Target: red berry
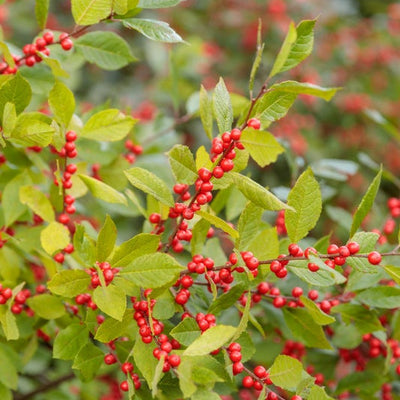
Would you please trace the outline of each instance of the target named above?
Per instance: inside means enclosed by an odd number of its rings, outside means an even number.
[[[161,220],[161,215],[157,213],[152,213],[149,217],[149,221],[154,224],[158,224]]]
[[[357,253],[360,249],[360,245],[356,242],[351,242],[347,244],[347,248],[348,248],[351,254],[353,254]]]
[[[120,389],[125,392],[129,391],[129,385],[128,381],[125,380],[121,382],[120,385]]]
[[[62,264],[64,261],[64,254],[62,253],[58,253],[53,256],[55,257],[53,257],[56,262]]]
[[[268,293],[268,292],[270,288],[268,283],[266,282],[262,282],[257,286],[257,290],[259,294],[264,294]]]
[[[250,376],[245,376],[242,381],[242,385],[247,388],[251,388],[254,384],[254,381],[252,377]]]
[[[66,214],[60,214],[58,218],[59,222],[65,225],[69,223],[70,219],[70,217]]]
[[[312,300],[316,300],[319,296],[319,294],[317,290],[310,290],[308,294],[308,298]]]
[[[291,397],[291,400],[302,400],[303,398],[302,397],[298,395],[295,395]]]
[[[233,129],[232,130],[230,136],[232,140],[236,140],[235,141],[240,139],[241,135],[241,131],[239,129],[235,128]]]
[[[37,47],[38,50],[41,51],[46,47],[47,43],[45,39],[40,37],[36,39],[35,43]]]
[[[236,362],[237,362],[241,361],[242,357],[242,353],[241,355],[240,351],[232,351],[229,355],[231,361],[235,363]]]
[[[63,50],[68,51],[71,49],[72,49],[73,45],[73,41],[71,39],[67,38],[63,40],[62,40],[60,44],[63,49]]]
[[[279,308],[283,307],[286,303],[286,299],[283,297],[279,296],[275,298],[274,297],[273,303],[274,307]]]
[[[233,342],[229,345],[228,350],[230,352],[240,352],[241,350],[241,346],[240,344],[236,342]]]
[[[303,293],[303,289],[300,287],[295,287],[292,289],[292,293],[293,297],[300,297]]]
[[[43,38],[46,42],[48,44],[52,44],[54,40],[54,36],[52,32],[50,31],[48,31],[43,34]]]
[[[317,264],[313,263],[308,263],[308,268],[311,272],[315,272],[319,270],[319,266]]]
[[[375,251],[374,251],[368,254],[368,260],[370,264],[375,265],[379,264],[381,262],[382,258],[381,254],[379,252]]]
[[[247,121],[247,126],[257,130],[260,129],[261,124],[259,119],[255,118],[251,118],[251,119]]]
[[[263,366],[259,365],[254,368],[254,373],[258,378],[263,379],[267,377],[267,372],[265,368]]]
[[[244,366],[240,361],[238,362],[233,363],[232,367],[232,371],[233,375],[237,375],[241,373],[244,369]]]
[[[213,176],[218,179],[220,178],[224,175],[224,171],[221,166],[216,166],[213,170]]]
[[[211,178],[212,177],[212,173],[206,168],[201,168],[198,172],[198,174],[201,180],[205,182],[208,182]]]
[[[117,362],[117,360],[115,356],[113,354],[109,353],[104,356],[104,360],[105,364],[110,365],[111,365]]]
[[[339,253],[339,248],[336,244],[332,244],[328,246],[327,253],[330,254],[335,254]]]
[[[169,355],[167,361],[168,359],[168,363],[173,367],[178,367],[181,361],[180,356],[175,354],[171,354],[173,355]]]
[[[69,174],[74,174],[77,170],[77,166],[74,164],[68,164],[66,168],[66,172],[71,173]]]
[[[123,373],[127,374],[133,371],[134,369],[134,368],[133,364],[129,362],[126,362],[122,364],[121,369]]]
[[[226,158],[221,161],[220,166],[224,172],[227,172],[233,169],[234,168],[234,164],[232,160]]]
[[[76,141],[77,137],[77,135],[75,131],[68,131],[66,134],[66,141],[68,142],[72,142]]]

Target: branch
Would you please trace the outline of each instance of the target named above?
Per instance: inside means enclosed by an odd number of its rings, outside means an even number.
[[[34,390],[25,394],[14,394],[13,400],[28,400],[32,399],[38,394],[46,392],[54,388],[58,387],[61,383],[66,382],[75,378],[75,374],[74,373],[70,373],[70,374],[65,375],[53,381],[48,382],[46,383]]]

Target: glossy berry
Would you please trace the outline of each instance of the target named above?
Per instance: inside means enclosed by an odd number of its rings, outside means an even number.
[[[131,373],[134,369],[134,368],[133,364],[129,362],[126,362],[122,364],[121,368],[122,372],[126,374]]]
[[[168,362],[173,368],[178,367],[181,361],[180,356],[175,354],[173,354],[168,356]]]
[[[319,294],[317,290],[310,290],[308,294],[308,298],[314,301],[315,300],[319,297]]]
[[[254,379],[250,376],[245,376],[242,381],[242,385],[246,388],[251,388],[254,384]]]
[[[375,251],[374,251],[368,254],[368,260],[370,264],[375,265],[379,264],[381,262],[382,258],[381,254],[379,252]]]
[[[235,363],[236,362],[237,362],[241,361],[242,357],[242,353],[241,355],[240,351],[232,351],[229,356],[231,361]]]
[[[254,373],[258,378],[263,379],[267,377],[267,372],[265,368],[263,366],[259,365],[254,368]]]
[[[71,39],[67,38],[63,40],[62,40],[60,44],[63,49],[63,50],[68,51],[71,49],[72,49],[73,45],[73,41]]]
[[[348,248],[351,254],[353,254],[357,253],[360,249],[360,245],[356,242],[351,242],[347,244],[347,248]]]
[[[247,121],[247,126],[257,130],[260,129],[261,124],[259,119],[255,118],[251,118],[251,119]]]
[[[129,391],[129,385],[128,381],[125,380],[121,382],[120,385],[120,389],[125,392]]]
[[[109,353],[104,356],[104,360],[105,364],[110,365],[111,365],[117,362],[117,360],[115,356],[113,354]]]
[[[158,224],[161,220],[161,215],[157,213],[152,213],[149,217],[149,221],[154,224]]]
[[[300,287],[295,287],[292,289],[292,293],[293,297],[300,297],[303,293],[303,289]]]
[[[212,175],[212,173],[206,168],[201,168],[198,172],[200,179],[206,182],[207,182],[211,179]]]
[[[232,371],[233,375],[237,375],[244,371],[244,366],[240,361],[232,364]]]

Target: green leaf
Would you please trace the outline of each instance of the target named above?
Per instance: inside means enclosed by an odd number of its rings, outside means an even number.
[[[200,90],[200,108],[199,108],[201,123],[202,121],[203,128],[207,135],[210,140],[212,140],[213,134],[213,103],[211,98],[209,97],[207,92],[203,85],[201,85]]]
[[[311,169],[309,168],[301,174],[288,196],[288,205],[292,207],[294,211],[289,210],[285,212],[285,223],[290,240],[294,243],[296,243],[307,235],[310,230],[316,225],[320,215],[322,207],[322,197],[318,182],[315,179]]]
[[[216,227],[219,228],[225,232],[233,238],[238,238],[239,236],[238,232],[234,229],[226,222],[222,219],[205,211],[201,210],[200,210],[196,212],[196,215],[198,215],[202,218],[209,222]]]
[[[250,128],[246,128],[242,133],[240,142],[241,141],[250,154],[253,159],[259,166],[264,167],[276,161],[278,156],[285,151],[283,148],[271,133]]]
[[[283,388],[284,389],[291,389],[295,388],[299,384],[302,379],[303,369],[301,362],[294,358],[286,355],[279,355],[274,361],[269,371],[269,377],[274,384],[275,385]]]
[[[81,132],[81,137],[93,140],[102,141],[120,141],[129,133],[137,121],[131,117],[124,114],[116,109],[108,109],[96,113],[92,115],[83,128]]]
[[[236,328],[232,326],[222,325],[218,325],[208,329],[198,338],[184,351],[183,356],[201,356],[206,355],[215,350],[219,348],[229,341],[236,332]]]
[[[132,318],[132,309],[127,309],[121,322],[112,318],[108,318],[100,325],[96,331],[95,338],[97,340],[104,343],[107,343],[117,338],[122,336],[126,336],[132,332],[136,331],[133,319]]]
[[[96,248],[97,257],[97,261],[101,262],[105,261],[112,252],[114,248],[116,242],[117,236],[117,230],[116,226],[109,215],[107,215],[104,223],[99,233]]]
[[[221,77],[214,90],[213,95],[213,109],[214,113],[220,133],[231,130],[233,121],[233,111],[230,96],[228,91],[222,78]]]
[[[350,232],[350,238],[354,235],[364,219],[372,208],[373,204],[379,188],[382,174],[382,169],[381,167],[378,173],[370,185],[368,189],[356,211],[353,218],[353,221]]]
[[[7,306],[2,307],[4,306],[0,307],[0,322],[5,336],[7,340],[18,340],[20,335],[15,316]]]
[[[178,5],[182,0],[139,0],[138,5],[139,8],[150,9],[164,8],[171,7]]]
[[[205,148],[204,146],[200,146],[196,152],[196,156],[195,160],[196,164],[196,169],[199,170],[203,167],[210,169],[212,168],[213,164],[210,159],[209,154]]]
[[[194,318],[185,318],[179,323],[170,331],[170,335],[175,339],[185,346],[191,345],[201,334],[200,330],[197,323]]]
[[[275,84],[270,87],[271,93],[280,92],[289,93],[297,95],[298,94],[304,94],[319,97],[327,101],[331,100],[332,98],[340,88],[326,88],[306,82],[288,81],[284,81]]]
[[[63,270],[54,275],[52,279],[48,282],[47,286],[50,291],[55,294],[62,296],[71,298],[79,294],[83,293],[87,291],[90,284],[91,279],[89,274],[82,270]]]
[[[113,203],[127,205],[127,201],[124,195],[116,190],[110,186],[92,177],[86,176],[88,175],[78,174],[79,177],[85,184],[94,197],[95,197],[109,203]]]
[[[231,340],[232,341],[234,341],[240,337],[246,330],[248,323],[249,320],[252,320],[252,317],[250,313],[251,301],[251,292],[249,291],[248,290],[247,295],[245,307],[241,310],[242,316],[239,323],[238,328],[237,326],[236,331]],[[260,333],[264,336],[262,329]],[[257,329],[259,328],[256,325]]]
[[[353,304],[340,304],[340,305],[333,307],[331,311],[333,313],[340,313],[343,321],[347,324],[354,323],[356,327],[360,334],[364,334],[382,330],[384,329],[379,320],[376,314],[372,310],[367,310],[364,306]]]
[[[281,91],[270,91],[265,94],[257,103],[255,111],[255,116],[259,118],[263,126],[269,126],[271,122],[277,121],[285,116],[297,97],[297,95],[293,93],[289,93]]]
[[[39,54],[45,64],[50,68],[52,72],[55,77],[65,78],[69,78],[69,73],[64,70],[61,65],[59,61],[56,59],[51,58],[46,56],[42,53],[39,52]]]
[[[21,113],[29,105],[32,95],[32,90],[27,80],[23,78],[19,72],[14,76],[14,77],[8,80],[0,86],[0,118],[2,119],[3,115],[3,111],[6,103],[10,102],[14,104],[17,115]],[[4,123],[1,119],[0,124]]]
[[[75,101],[74,96],[71,90],[63,83],[57,80],[49,94],[48,102],[51,109],[57,121],[67,127],[69,124],[75,110]]]
[[[400,285],[400,267],[398,266],[397,266],[388,265],[384,266],[385,271],[387,272],[396,283]]]
[[[97,31],[84,34],[74,42],[76,47],[82,54],[86,60],[97,65],[101,68],[107,70],[117,70],[127,65],[135,59],[132,54],[129,46],[126,41],[114,32],[106,31]]]
[[[40,29],[44,29],[46,26],[49,8],[49,0],[36,0],[35,3],[35,11],[36,19],[40,28]]]
[[[317,385],[314,385],[311,389],[309,395],[307,399],[310,400],[334,400],[331,396],[327,395],[324,389],[321,387]]]
[[[7,140],[25,147],[32,146],[37,146],[44,147],[50,144],[53,138],[55,131],[54,127],[43,121],[41,116],[34,113],[32,114],[26,113],[28,114],[22,114],[18,117],[16,125],[11,134],[11,137]]]
[[[158,384],[163,374],[163,368],[165,360],[165,356],[161,356],[155,369],[153,379],[151,385],[150,385],[152,397],[155,398],[157,397],[158,389]]]
[[[317,272],[311,272],[307,266],[307,262],[290,262],[288,266],[288,270],[298,276],[302,280],[307,283],[314,286],[326,287],[331,286],[335,284],[335,279],[333,274],[328,271],[319,269]]]
[[[0,398],[3,400],[11,400],[13,399],[13,395],[11,390],[4,385],[4,384],[0,382]]]
[[[3,116],[3,133],[4,137],[10,136],[15,127],[17,120],[17,116],[15,108],[15,106],[13,103],[7,102],[4,107]]]
[[[143,343],[140,336],[138,335],[134,345],[133,350],[134,363],[140,371],[150,387],[151,387],[154,376],[154,373],[158,363],[158,361],[153,355],[153,350],[155,346],[154,342],[147,344]]]
[[[333,278],[335,284],[341,284],[346,282],[346,277],[345,277],[339,272],[334,269],[327,266],[322,259],[318,257],[311,254],[310,254],[308,258],[309,262],[315,263],[319,266],[320,270],[324,271],[328,274]],[[319,272],[318,270],[317,273]]]
[[[2,200],[1,202],[3,210],[4,218],[4,222],[7,227],[16,221],[27,209],[27,207],[19,201],[19,193],[20,187],[31,183],[30,178],[24,169],[20,174],[16,176],[12,179],[8,181],[4,188],[2,195]]]
[[[200,219],[199,221],[195,223],[192,229],[192,238],[190,242],[191,248],[191,254],[193,255],[202,253],[203,248],[205,243],[210,226],[210,223],[204,219]]]
[[[194,183],[198,177],[195,163],[193,155],[188,146],[178,144],[173,147],[167,154],[169,158],[169,162],[176,181],[183,184],[188,184],[190,185]]]
[[[293,68],[296,66],[311,54],[314,40],[314,26],[317,20],[304,20],[299,23],[295,29],[291,23],[288,33],[279,53],[269,76],[270,77]]]
[[[107,286],[99,286],[94,290],[93,295],[93,299],[98,308],[106,314],[117,320],[122,321],[126,308],[126,295],[121,289],[117,287],[112,283]]]
[[[22,204],[26,204],[34,213],[38,215],[44,220],[48,222],[51,222],[55,220],[55,214],[52,205],[47,197],[38,189],[33,186],[21,186],[19,192],[19,197]]]
[[[247,246],[253,241],[255,236],[259,233],[262,228],[261,220],[264,210],[260,207],[249,201],[241,213],[239,218],[238,227],[239,237],[234,245],[241,251],[246,250]]]
[[[72,0],[71,3],[72,14],[76,24],[81,25],[92,25],[97,23],[101,20],[109,16],[111,12],[112,0]]]
[[[279,73],[282,69],[288,57],[292,47],[297,38],[297,31],[295,26],[292,21],[289,26],[289,29],[284,41],[278,54],[275,60],[274,64],[270,73],[268,78],[270,78]]]
[[[41,231],[40,240],[43,248],[47,253],[51,255],[57,251],[65,248],[70,242],[70,234],[68,228],[64,225],[58,222],[54,221]]]
[[[159,42],[176,43],[183,42],[183,39],[170,27],[168,23],[161,21],[149,19],[143,19],[132,18],[128,19],[125,19],[122,21],[124,26],[127,28],[136,30],[148,38]]]
[[[324,349],[330,349],[332,348],[330,344],[327,340],[321,326],[316,323],[308,310],[299,308],[293,309],[283,309],[284,318],[286,323],[296,339],[299,340],[307,346],[310,347]]]
[[[146,193],[152,196],[163,204],[172,207],[174,206],[174,201],[171,193],[167,185],[158,177],[149,171],[139,167],[135,167],[125,171],[124,172],[126,176],[132,185]]]
[[[382,308],[390,309],[399,307],[400,301],[400,288],[394,287],[385,287],[376,287],[367,289],[358,294],[356,298],[359,302],[363,303],[371,307]]]
[[[3,55],[3,57],[6,63],[12,68],[16,67],[15,66],[15,62],[13,58],[10,50],[8,46],[4,41],[0,40],[0,51]]]
[[[73,363],[72,368],[80,370],[81,373],[85,381],[89,381],[93,379],[96,375],[98,370],[101,366],[104,360],[104,355],[103,351],[93,344],[89,343],[82,347],[76,356]]]
[[[62,317],[65,313],[65,307],[62,301],[58,298],[50,294],[43,294],[32,297],[27,300],[27,303],[39,317],[49,320],[56,319]]]
[[[6,387],[11,389],[16,390],[18,385],[18,375],[17,368],[15,364],[15,361],[12,356],[14,352],[9,352],[6,347],[5,349],[2,345],[0,348],[0,382]]]
[[[129,264],[136,258],[143,255],[148,254],[155,253],[158,247],[160,239],[158,235],[142,233],[137,235],[125,242],[120,245],[115,251],[111,260],[112,267],[123,267]]]
[[[360,244],[360,249],[359,253],[368,253],[374,250],[376,244],[380,236],[376,233],[370,232],[357,232],[351,239],[351,241],[355,241]],[[380,268],[378,266],[370,264],[367,258],[351,257],[347,257],[346,262],[354,269],[363,273],[374,274],[378,272]]]
[[[324,312],[311,300],[304,296],[301,296],[300,299],[303,304],[315,322],[319,325],[326,325],[335,322],[335,318],[329,315]]]
[[[281,201],[275,196],[270,192],[259,184],[250,178],[240,174],[236,172],[230,172],[228,176],[232,183],[236,185],[239,190],[252,202],[256,205],[266,210],[276,211],[284,209],[288,210],[293,208]]]
[[[222,311],[229,308],[236,303],[243,293],[245,289],[245,285],[241,283],[232,287],[225,293],[218,297],[215,301],[211,303],[208,312],[217,315]]]
[[[139,287],[150,288],[157,288],[174,282],[178,277],[183,268],[174,258],[164,253],[155,253],[142,256],[134,259],[130,265],[120,271],[119,275],[124,278],[132,282]]]
[[[76,230],[73,239],[74,250],[75,248],[74,254],[78,256],[82,261],[82,263],[86,264],[91,267],[96,260],[96,246],[95,242],[85,231],[85,227],[82,225],[76,225]]]
[[[60,331],[57,335],[54,342],[53,349],[53,357],[58,359],[67,360],[73,360],[80,350],[84,346],[88,343],[89,339],[89,332],[84,324],[76,323],[72,323],[66,328]]]

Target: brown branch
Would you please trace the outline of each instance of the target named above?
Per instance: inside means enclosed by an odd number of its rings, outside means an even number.
[[[38,394],[46,392],[52,389],[57,387],[61,384],[75,378],[75,374],[74,373],[70,373],[70,374],[65,375],[53,381],[50,381],[40,386],[36,389],[32,391],[25,394],[14,394],[13,400],[28,400],[32,399]]]

